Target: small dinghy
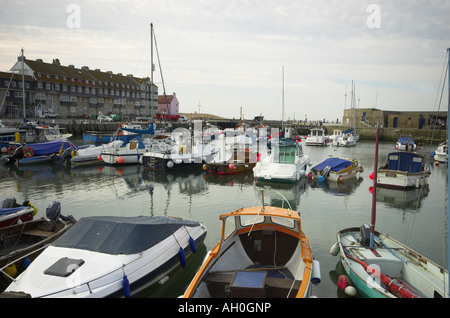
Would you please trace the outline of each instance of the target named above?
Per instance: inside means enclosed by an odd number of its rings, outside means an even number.
[[[6,295],[21,295],[34,298],[55,297],[83,298],[90,297],[129,297],[156,284],[170,272],[185,266],[190,256],[203,241],[207,231],[202,223],[167,217],[123,217],[97,216],[82,218],[68,231],[44,250],[31,264],[5,291]]]

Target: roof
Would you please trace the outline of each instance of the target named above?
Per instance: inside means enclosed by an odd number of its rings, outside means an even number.
[[[230,216],[239,215],[253,215],[268,216],[266,215],[274,216],[290,218],[296,219],[300,219],[299,215],[297,211],[277,207],[269,206],[264,206],[264,210],[261,210],[262,206],[257,206],[253,207],[241,208],[232,212],[226,214],[220,215],[220,220]]]

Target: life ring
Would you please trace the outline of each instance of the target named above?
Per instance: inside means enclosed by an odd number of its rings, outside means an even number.
[[[179,152],[179,154],[184,154],[186,149],[186,147],[185,146],[181,146]]]
[[[29,158],[33,156],[34,152],[32,148],[28,147],[24,147],[23,150],[23,154],[25,158]]]
[[[7,150],[7,153],[12,156],[17,148],[15,145],[10,145]]]

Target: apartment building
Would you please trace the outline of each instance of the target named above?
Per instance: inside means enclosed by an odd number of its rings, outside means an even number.
[[[101,112],[106,115],[117,114],[124,119],[135,116],[143,116],[150,117],[156,113],[158,106],[158,87],[150,81],[150,78],[137,78],[130,74],[124,75],[120,73],[116,74],[110,71],[102,71],[98,69],[90,69],[87,65],[77,69],[74,65],[61,65],[59,59],[55,59],[50,63],[46,63],[42,59],[28,60],[19,56],[17,61],[11,69],[12,73],[0,72],[0,97],[5,96],[2,109],[0,111],[0,118],[19,114],[18,118],[23,116],[23,100],[18,98],[22,77],[22,68],[24,74],[27,99],[25,100],[26,117],[35,117],[41,112],[47,110],[53,111],[63,118],[95,117]]]

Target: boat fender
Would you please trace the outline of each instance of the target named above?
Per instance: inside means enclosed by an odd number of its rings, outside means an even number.
[[[205,164],[202,166],[203,170],[207,170],[207,165]]]
[[[185,254],[183,249],[184,248],[180,247],[179,252],[179,258],[181,267],[184,268],[186,264]]]
[[[122,164],[124,163],[124,158],[121,156],[120,155],[117,159],[117,163]]]
[[[124,296],[125,298],[129,298],[130,296],[130,286],[129,281],[126,275],[124,275],[123,278],[123,286]]]
[[[354,297],[357,295],[357,291],[354,287],[349,285],[350,286],[347,286],[344,290],[344,291],[347,296]]]
[[[3,270],[7,275],[11,277],[15,277],[17,274],[17,269],[14,263],[12,263],[12,264],[8,266]]]
[[[347,277],[346,275],[342,275],[340,276],[339,276],[337,281],[337,285],[340,290],[344,291],[347,286],[349,286],[349,282]]]
[[[194,239],[191,237],[189,237],[189,242],[191,249],[193,253],[196,253],[196,247]]]
[[[335,244],[334,243],[330,249],[330,253],[332,256],[336,256],[338,254],[339,250],[340,250],[339,245],[340,244],[336,243]]]
[[[318,182],[321,183],[324,181],[324,175],[323,177],[322,175],[318,177]]]
[[[312,270],[313,276],[311,280],[311,281],[314,285],[318,285],[321,281],[320,265],[319,261],[315,260],[313,260],[312,266]]]
[[[32,207],[34,210],[33,215],[36,215],[38,211],[38,208],[34,205],[32,203],[28,203],[28,205]]]
[[[31,262],[29,258],[27,257],[25,257],[22,264],[24,270],[27,269],[28,265],[29,266]]]
[[[173,168],[174,164],[173,161],[168,161],[167,164],[168,169],[169,168]]]

